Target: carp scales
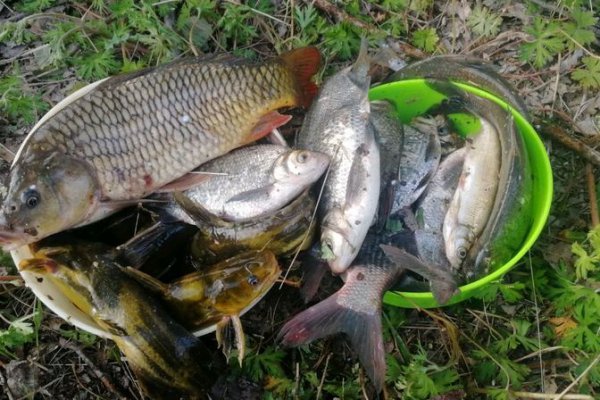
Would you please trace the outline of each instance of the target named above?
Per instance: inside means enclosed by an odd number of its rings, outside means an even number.
[[[57,247],[41,247],[34,251],[34,258],[21,261],[19,269],[38,274],[53,281],[73,304],[92,317],[97,324],[108,332],[127,359],[149,396],[154,397],[160,392],[165,399],[169,396],[205,396],[215,377],[210,372],[213,357],[205,346],[168,313],[166,307],[139,283],[125,273],[123,268],[105,255],[110,253],[110,247],[95,243],[80,243],[76,244]]]
[[[281,209],[313,183],[324,173],[329,163],[329,157],[321,153],[305,150],[296,150],[277,145],[257,145],[236,150],[201,166],[201,173],[220,174],[212,175],[206,181],[180,194],[190,200],[190,206],[200,207],[219,218],[231,221],[240,221],[260,218]],[[169,210],[174,216],[181,215],[181,210]],[[179,216],[188,223],[190,218]],[[170,205],[176,207],[176,203],[171,200]]]
[[[318,207],[321,221],[321,237],[322,257],[326,259],[332,271],[337,274],[344,272],[355,258],[376,214],[380,189],[380,158],[372,127],[369,124],[370,107],[368,97],[370,78],[368,74],[370,63],[367,52],[367,41],[363,40],[358,58],[354,64],[329,78],[322,86],[306,116],[298,140],[298,147],[330,155],[330,168],[324,184],[322,197]]]
[[[201,175],[189,173],[200,165],[233,149],[256,140],[288,121],[292,117],[279,114],[276,110],[283,107],[308,106],[317,89],[310,80],[319,67],[320,54],[315,48],[300,48],[259,64],[225,55],[216,55],[180,60],[161,66],[102,80],[87,86],[63,100],[42,118],[31,131],[20,148],[11,167],[9,187],[0,218],[0,241],[5,249],[13,249],[63,230],[95,221],[153,192],[188,189],[205,178]]]
[[[173,317],[198,336],[206,334],[216,330],[219,344],[223,343],[223,329],[231,321],[234,327],[238,351],[238,359],[241,364],[245,354],[245,340],[240,317],[262,299],[275,283],[281,271],[274,254],[269,251],[249,251],[237,255],[200,271],[189,274],[169,283],[164,283],[135,269],[127,268],[128,273],[164,301]]]

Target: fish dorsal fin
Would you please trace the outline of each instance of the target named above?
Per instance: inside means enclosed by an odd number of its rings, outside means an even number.
[[[283,62],[292,73],[295,78],[298,95],[298,104],[302,107],[307,108],[312,102],[318,91],[317,86],[311,80],[320,67],[321,56],[317,48],[313,47],[306,47],[295,49],[280,55]]]

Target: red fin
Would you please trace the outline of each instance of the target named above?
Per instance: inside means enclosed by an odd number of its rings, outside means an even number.
[[[189,189],[198,185],[206,181],[212,177],[208,174],[196,173],[191,172],[171,182],[156,190],[157,193],[161,193],[179,191],[183,191]]]
[[[305,47],[286,52],[280,56],[283,61],[289,69],[293,72],[293,76],[295,77],[298,91],[298,105],[306,108],[311,105],[312,99],[317,95],[318,87],[310,80],[319,69],[320,65],[321,57],[317,48],[313,47]]]
[[[349,337],[352,347],[357,353],[361,363],[378,392],[383,388],[386,368],[381,319],[381,299],[378,304],[373,304],[373,312],[369,313],[359,312],[338,304],[338,298],[346,286],[328,298],[297,315],[283,326],[278,336],[286,346],[297,346],[309,343],[317,339],[337,333],[343,332]],[[347,293],[342,293],[347,297]]]
[[[272,130],[277,128],[283,125],[289,121],[292,117],[288,115],[282,115],[276,111],[272,111],[262,116],[261,118],[248,137],[245,144],[253,142],[269,134]]]

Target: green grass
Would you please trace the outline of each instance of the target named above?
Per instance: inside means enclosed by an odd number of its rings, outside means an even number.
[[[274,2],[261,0],[239,3],[207,0],[136,2],[131,0],[66,2],[39,0],[15,2],[11,7],[22,15],[0,25],[0,43],[8,48],[23,48],[0,66],[0,122],[9,134],[30,128],[56,101],[82,85],[107,76],[163,63],[176,58],[223,51],[250,58],[261,58],[301,46],[315,45],[322,51],[325,67],[319,81],[356,58],[361,36],[366,36],[374,48],[389,36],[398,43],[408,43],[431,55],[477,47],[498,64],[509,67],[511,78],[519,89],[534,96],[542,83],[530,81],[529,76],[555,76],[549,67],[585,50],[559,78],[577,97],[600,89],[600,61],[592,27],[598,21],[588,1],[566,1],[540,8],[539,2],[527,2],[521,18],[505,14],[499,7],[477,5],[466,15],[450,14],[432,1],[417,0],[366,2],[354,0],[344,2],[347,15],[373,28],[365,32],[349,20],[341,23],[313,6],[297,1]],[[582,178],[584,165],[578,157],[559,149],[552,154],[557,190],[548,229],[518,268],[487,289],[481,297],[447,308],[425,312],[385,307],[384,329],[388,358],[387,392],[391,399],[474,398],[513,399],[525,392],[561,391],[573,383],[571,393],[600,397],[600,295],[600,229],[588,230],[587,196]],[[365,376],[346,344],[338,338],[325,339],[299,349],[283,349],[272,339],[280,326],[275,324],[266,336],[249,334],[249,353],[242,368],[231,362],[228,379],[244,377],[264,388],[264,399],[313,399],[318,391],[325,398],[358,399],[369,391]],[[32,352],[50,314],[38,306],[13,308],[15,291],[3,284],[0,330],[0,362],[23,358]],[[63,327],[57,335],[93,348],[94,338]],[[519,41],[493,41],[509,29],[523,34]],[[471,38],[451,37],[453,23],[457,29],[470,29]],[[276,314],[279,323],[289,316]],[[2,17],[14,15],[4,9]]]

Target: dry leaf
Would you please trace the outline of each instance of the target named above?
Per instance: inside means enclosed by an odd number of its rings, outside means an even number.
[[[549,322],[555,326],[554,330],[558,337],[562,337],[568,333],[573,328],[577,327],[577,323],[569,317],[555,317],[549,319]]]

